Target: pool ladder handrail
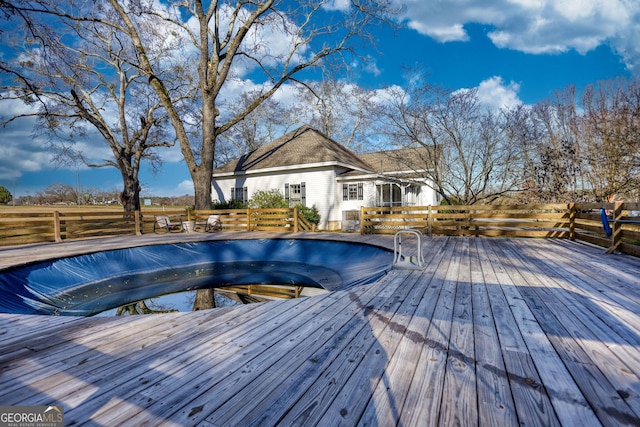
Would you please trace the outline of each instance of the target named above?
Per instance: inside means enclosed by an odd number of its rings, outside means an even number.
[[[425,264],[422,248],[422,242],[423,236],[421,232],[417,230],[401,230],[396,233],[394,237],[394,258],[392,267],[396,269],[412,269],[417,270],[424,269],[426,265]],[[416,256],[407,256],[402,253],[402,235],[404,234],[414,235],[418,241],[418,252]]]

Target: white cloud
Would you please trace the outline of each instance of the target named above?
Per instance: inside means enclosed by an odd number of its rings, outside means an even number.
[[[455,24],[446,26],[440,25],[432,25],[424,22],[416,21],[410,21],[408,25],[410,28],[414,29],[420,33],[427,35],[441,42],[460,41],[468,41],[468,36],[462,24]]]
[[[523,103],[518,97],[518,93],[520,88],[519,84],[512,82],[505,84],[500,76],[494,76],[489,79],[482,81],[477,88],[477,94],[481,103],[491,109],[498,109],[504,107],[510,108]]]
[[[372,91],[369,98],[372,103],[378,105],[384,105],[389,103],[399,94],[403,94],[404,90],[401,86],[393,85],[388,87]]]
[[[299,91],[297,87],[292,84],[285,84],[279,88],[277,92],[273,95],[272,99],[281,104],[287,106],[294,105],[299,102]]]
[[[382,72],[378,67],[376,63],[367,63],[369,64],[365,67],[365,71],[374,76],[379,76]]]
[[[181,196],[186,194],[190,195],[194,195],[194,188],[193,181],[189,180],[184,180],[176,185],[153,185],[147,186],[143,184],[143,187],[141,193],[141,198],[153,196],[162,197],[168,197]]]
[[[607,42],[622,57],[630,70],[640,74],[640,6],[639,1],[619,0],[498,0],[490,2],[483,0],[452,0],[446,1],[402,0],[404,6],[402,18],[410,28],[441,42],[458,41],[467,41],[469,37],[463,26],[472,23],[484,24],[494,28],[487,34],[496,46],[534,54],[564,52],[573,49],[583,54]]]
[[[326,10],[337,11],[347,11],[350,9],[351,5],[351,1],[349,0],[329,0],[325,3],[324,3],[322,7]]]
[[[523,103],[518,97],[518,93],[520,88],[519,84],[512,82],[505,84],[501,76],[494,76],[483,81],[475,88],[478,100],[480,104],[489,110],[498,110],[502,108],[509,108],[514,107]],[[453,92],[467,92],[473,89],[469,88],[463,88]]]
[[[376,58],[370,55],[365,56],[367,57],[359,58],[353,58],[349,64],[350,72],[353,73],[360,74],[363,72],[370,75],[378,77],[382,72],[378,66]]]
[[[21,177],[26,172],[37,172],[47,168],[52,161],[52,155],[44,148],[42,139],[33,138],[33,127],[36,119],[29,117],[24,117],[12,121],[2,128],[2,145],[0,145],[0,179],[11,180]],[[0,102],[0,121],[5,121],[15,115],[30,113],[29,106],[20,101],[7,99]]]
[[[616,36],[611,38],[611,45],[621,56],[628,69],[636,75],[640,75],[640,45],[638,41],[640,32],[640,14],[633,24],[621,29],[618,32]]]
[[[177,192],[173,194],[176,194],[180,195],[185,194],[194,194],[194,185],[192,180],[184,180],[180,183],[179,183],[177,187],[176,186]]]

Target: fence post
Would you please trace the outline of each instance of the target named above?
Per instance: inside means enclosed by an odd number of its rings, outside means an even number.
[[[295,233],[299,232],[299,227],[298,214],[299,214],[297,206],[296,205],[293,209],[294,225],[294,231]]]
[[[247,221],[247,231],[252,231],[251,214],[251,209],[249,208],[248,207],[246,211]]]
[[[364,218],[365,210],[364,206],[361,206],[360,209],[360,218],[359,216],[360,224],[360,234],[363,235],[365,234],[364,222]]]
[[[569,237],[571,241],[575,241],[575,229],[576,211],[575,202],[571,202],[568,207],[569,209]]]
[[[427,225],[428,237],[432,237],[432,228],[433,218],[432,207],[430,204],[428,207],[427,221]]]
[[[611,246],[607,251],[608,254],[614,253],[617,248],[621,243],[622,231],[622,223],[618,222],[622,219],[623,206],[623,202],[617,200],[614,204],[613,216],[612,229]]]
[[[134,213],[134,220],[135,226],[134,224],[135,230],[135,234],[139,236],[142,235],[142,226],[141,215],[141,211],[137,210]]]
[[[55,211],[53,212],[54,216],[54,238],[55,242],[60,242],[62,241],[61,234],[60,211]]]

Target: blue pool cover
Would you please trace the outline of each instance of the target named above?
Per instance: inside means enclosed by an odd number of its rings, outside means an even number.
[[[372,282],[386,274],[391,267],[392,253],[384,249],[364,244],[321,240],[283,239],[253,239],[171,244],[148,246],[106,251],[36,263],[0,271],[0,313],[90,316],[129,303],[162,295],[189,290],[248,284],[294,284],[302,286],[320,287],[332,291]]]

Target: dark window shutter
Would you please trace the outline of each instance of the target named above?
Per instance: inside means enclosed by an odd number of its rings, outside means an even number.
[[[358,200],[363,200],[363,183],[358,183],[357,191],[358,193]]]
[[[345,201],[349,200],[349,193],[348,186],[347,184],[343,184],[343,201]]]
[[[307,183],[303,182],[299,185],[301,185],[301,204],[304,206],[306,206],[306,184]]]
[[[289,183],[285,183],[284,196],[286,202],[289,203],[290,199],[290,192]]]
[[[247,203],[248,201],[248,187],[245,186],[243,190],[243,203]]]
[[[235,200],[235,187],[231,188],[231,194],[230,201]]]

